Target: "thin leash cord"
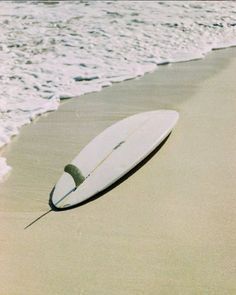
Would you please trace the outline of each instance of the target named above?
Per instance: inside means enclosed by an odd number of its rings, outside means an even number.
[[[52,211],[54,210],[51,209],[41,215],[37,218],[34,220],[23,229],[26,229],[32,225],[46,215]],[[63,198],[58,201],[55,205],[56,205],[65,198],[72,192],[77,188],[75,187],[64,196],[63,197]]]
[[[36,222],[46,215],[50,213],[50,212],[54,210],[51,209],[50,210],[44,213],[40,216],[34,220],[23,229],[25,229],[29,228],[31,226]]]

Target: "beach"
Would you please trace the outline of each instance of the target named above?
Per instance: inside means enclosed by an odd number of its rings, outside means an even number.
[[[156,71],[138,79],[118,83],[99,92],[88,94],[63,102],[58,110],[39,117],[33,124],[25,126],[20,134],[2,151],[12,169],[5,182],[1,184],[0,197],[1,246],[0,295],[39,294],[107,294],[111,295],[156,294],[235,294],[235,249],[236,245],[235,226],[236,219],[235,210],[236,138],[235,128],[236,90],[235,80],[236,62],[236,48],[230,48],[209,53],[206,58],[194,61],[160,66]],[[121,119],[136,113],[157,109],[172,109],[179,112],[180,118],[176,127],[161,149],[141,168],[119,185],[101,197],[81,207],[61,212],[52,212],[24,231],[25,226],[40,215],[50,209],[48,205],[49,193],[65,167],[91,139],[107,127]]]

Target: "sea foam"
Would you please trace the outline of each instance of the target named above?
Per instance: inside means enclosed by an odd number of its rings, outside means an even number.
[[[56,110],[59,106],[61,100],[95,91],[100,91],[103,87],[140,76],[157,69],[158,65],[202,58],[212,49],[228,47],[236,45],[236,2],[172,1],[155,2],[149,1],[90,1],[60,2],[49,5],[45,3],[35,2],[0,2],[0,25],[1,29],[0,56],[0,147],[8,144],[13,136],[18,134],[20,127],[31,122],[35,117],[46,112]],[[10,169],[4,158],[0,158],[0,180]]]

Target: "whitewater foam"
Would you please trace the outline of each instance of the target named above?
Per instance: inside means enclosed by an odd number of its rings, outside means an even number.
[[[202,58],[213,49],[222,48],[236,45],[236,3],[232,2],[170,1],[157,2],[147,1],[80,1],[71,2],[65,1],[50,5],[40,2],[0,2],[0,24],[1,30],[0,57],[0,147],[9,143],[11,138],[19,132],[20,127],[31,122],[35,117],[46,112],[56,110],[59,106],[61,100],[95,91],[100,91],[103,87],[112,85],[112,83],[119,82],[141,76],[148,72],[154,71],[161,64]],[[10,169],[4,158],[0,158],[0,180]]]

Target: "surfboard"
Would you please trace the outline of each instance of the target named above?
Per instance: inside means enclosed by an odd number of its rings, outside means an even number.
[[[179,116],[178,112],[171,110],[156,110],[133,115],[114,124],[106,129],[85,146],[74,160],[64,168],[64,172],[52,190],[50,197],[50,205],[56,209],[61,209],[73,207],[88,199],[112,185],[131,170],[143,160],[163,142],[163,141],[171,132],[178,120]]]

